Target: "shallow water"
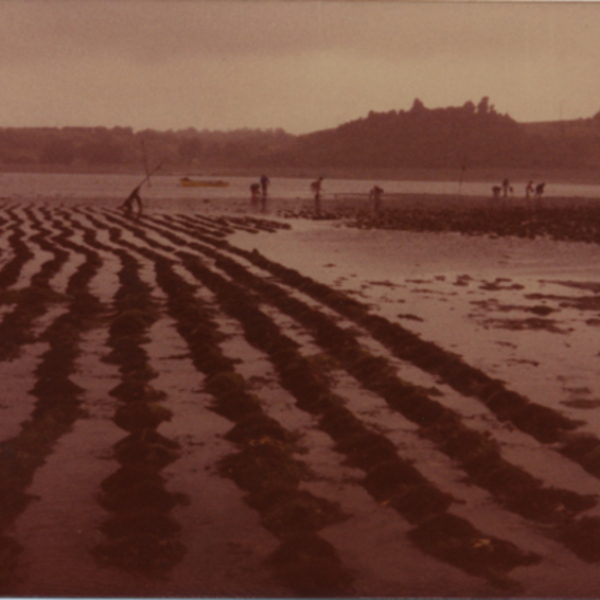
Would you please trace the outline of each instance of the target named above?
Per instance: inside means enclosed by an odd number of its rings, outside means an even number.
[[[461,355],[470,363],[504,380],[536,401],[559,403],[566,398],[564,388],[587,388],[589,398],[600,398],[600,386],[596,377],[598,364],[597,326],[590,319],[598,317],[597,311],[569,308],[557,297],[592,298],[593,292],[565,287],[559,281],[596,282],[600,273],[596,265],[600,264],[600,247],[592,244],[519,239],[511,237],[493,239],[449,233],[438,234],[395,231],[364,231],[306,223],[278,235],[236,233],[233,242],[250,250],[256,248],[268,257],[327,284],[347,292],[388,318]],[[534,315],[524,310],[541,305],[552,311],[547,318],[554,320],[558,332],[515,327]],[[548,299],[528,299],[529,294],[541,294]],[[587,411],[586,417],[594,419],[595,411]]]
[[[142,175],[20,173],[0,173],[0,199],[10,200],[31,199],[50,199],[68,203],[75,199],[97,200],[106,199],[124,199],[144,179]],[[464,181],[459,187],[458,181],[420,181],[337,179],[325,178],[323,185],[323,196],[325,200],[347,195],[366,198],[374,183],[383,188],[386,194],[431,194],[477,196],[490,197],[492,183]],[[224,179],[231,184],[227,187],[183,187],[179,185],[179,176],[158,174],[142,187],[142,197],[146,200],[170,199],[174,200],[231,199],[245,199],[250,197],[249,187],[258,177],[194,177],[194,179]],[[269,192],[269,197],[285,199],[311,199],[310,178],[278,178],[272,177]],[[546,185],[545,196],[563,197],[600,198],[600,185],[561,183],[554,183]],[[514,198],[523,198],[526,181],[521,184],[515,183]]]

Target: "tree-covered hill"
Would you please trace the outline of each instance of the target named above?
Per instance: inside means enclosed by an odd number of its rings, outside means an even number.
[[[507,115],[498,113],[485,96],[477,105],[470,101],[458,107],[428,109],[417,98],[409,111],[370,112],[367,116],[330,129],[296,136],[280,130],[254,130],[246,129],[224,132],[189,129],[163,132],[152,130],[136,131],[122,127],[8,128],[0,129],[0,168],[7,170],[138,170],[145,159],[152,163],[162,162],[165,168],[173,171],[192,172],[218,168],[237,169],[281,168],[306,169],[346,168],[363,169],[382,168],[391,169],[528,168],[592,170],[600,166],[600,113],[589,119],[540,123],[518,123]]]
[[[409,111],[393,111],[385,113],[370,112],[366,118],[356,120],[332,129],[299,136],[291,152],[280,159],[299,166],[381,167],[458,168],[462,166],[492,168],[500,167],[515,168],[594,168],[600,164],[600,116],[571,122],[535,124],[520,124],[507,115],[498,114],[485,96],[477,105],[469,101],[460,107],[428,109],[417,99]]]

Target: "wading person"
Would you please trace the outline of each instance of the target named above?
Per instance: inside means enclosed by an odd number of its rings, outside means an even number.
[[[372,210],[377,213],[381,210],[381,198],[384,191],[383,189],[376,185],[369,191],[369,198],[372,204]]]
[[[124,209],[125,215],[127,217],[131,217],[133,210],[134,201],[137,205],[138,209],[138,218],[142,213],[143,208],[142,205],[142,201],[139,193],[141,186],[140,185],[134,189],[129,196],[128,196],[120,207],[120,208]]]
[[[315,206],[315,211],[318,216],[320,213],[320,208],[321,190],[323,178],[321,175],[319,178],[311,183],[311,189],[314,194]]]

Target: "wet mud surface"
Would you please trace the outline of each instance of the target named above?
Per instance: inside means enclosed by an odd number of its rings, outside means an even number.
[[[560,401],[545,403],[417,329],[428,327],[427,315],[401,306],[412,293],[435,298],[464,291],[473,323],[514,336],[545,334],[562,340],[570,335],[561,310],[585,312],[585,327],[594,328],[600,283],[552,279],[550,293],[532,292],[510,278],[406,277],[403,285],[370,276],[362,285],[405,297],[390,314],[375,310],[366,297],[344,291],[235,241],[237,235],[286,240],[295,220],[158,211],[133,221],[110,207],[33,205],[0,205],[0,226],[7,242],[0,271],[0,362],[35,364],[22,418],[0,442],[0,590],[7,595],[91,595],[168,596],[473,596],[545,596],[557,589],[564,595],[593,596],[600,581],[600,432],[591,418],[600,404],[592,389],[563,382]],[[424,215],[388,213],[384,221],[364,216],[351,223],[359,227],[405,228],[428,231],[440,226],[471,234],[544,236],[596,242],[592,228],[578,229],[570,220],[558,231],[547,213],[506,215],[489,227],[476,211],[467,216],[444,215],[435,227]],[[89,465],[78,506],[69,505],[83,537],[60,573],[45,567],[44,544],[65,527],[63,521],[35,523],[30,514],[49,514],[61,496],[60,478],[46,476],[56,452],[67,461],[70,447],[81,452],[90,443]],[[69,570],[85,572],[87,581],[65,579]],[[101,341],[89,358],[90,336]],[[95,379],[100,371],[108,373],[101,389]],[[37,530],[40,550],[28,550]],[[521,367],[535,368],[534,361],[514,361]],[[471,299],[467,292],[476,289],[485,299]],[[518,346],[513,336],[501,348]]]

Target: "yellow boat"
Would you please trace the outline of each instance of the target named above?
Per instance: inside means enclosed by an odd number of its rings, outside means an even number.
[[[221,180],[193,180],[187,177],[184,177],[179,179],[180,186],[185,187],[229,187],[229,182]]]

